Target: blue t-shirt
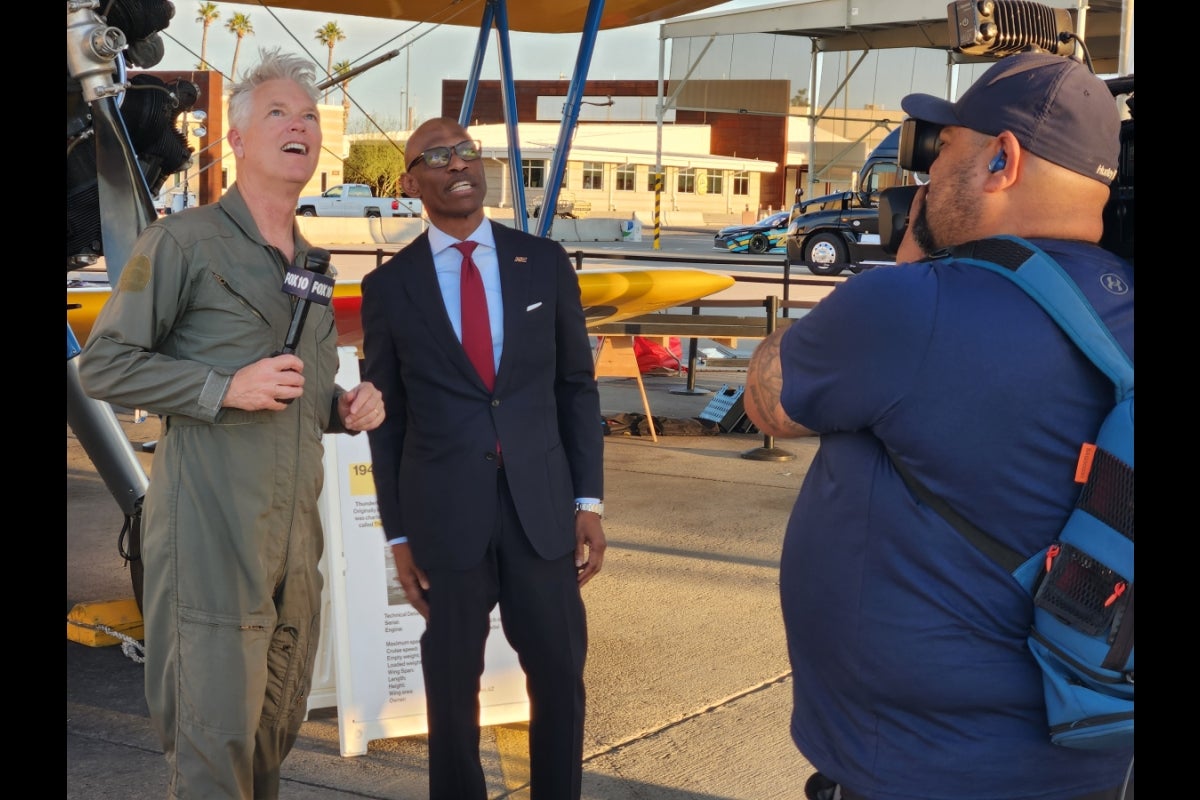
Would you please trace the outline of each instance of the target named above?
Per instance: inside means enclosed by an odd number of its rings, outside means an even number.
[[[1024,290],[999,275],[949,259],[873,269],[851,278],[788,329],[781,342],[783,408],[793,420],[821,434],[820,445],[790,517],[781,559],[781,601],[794,677],[793,739],[820,772],[873,800],[972,800],[980,798],[1059,800],[1121,784],[1133,752],[1074,750],[1050,744],[1039,668],[1026,646],[1032,602],[1010,575],[980,552],[932,510],[918,505],[889,461],[886,446],[926,485],[966,518],[1018,551],[1032,554],[1055,538],[1078,495],[1073,477],[1080,444],[1092,438],[1115,399],[1112,385]],[[1131,357],[1133,350],[1133,269],[1126,261],[1084,243],[1031,240],[1065,267]]]

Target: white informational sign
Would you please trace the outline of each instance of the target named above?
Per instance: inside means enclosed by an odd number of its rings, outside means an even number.
[[[394,562],[381,530],[367,436],[326,435],[325,440],[325,483],[321,503],[326,538],[323,565],[326,578],[317,666],[308,709],[327,707],[333,699],[338,710],[341,755],[349,756],[366,754],[369,741],[428,733],[419,644],[425,621],[406,600],[395,574]],[[492,631],[487,644],[481,690],[481,725],[488,726],[529,720],[529,707],[523,670],[501,630],[498,609],[492,614]],[[339,386],[352,387],[360,383],[356,348],[340,348]]]

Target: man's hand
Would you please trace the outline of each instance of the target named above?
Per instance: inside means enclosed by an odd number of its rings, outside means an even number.
[[[908,214],[908,224],[901,242],[897,250],[895,260],[897,264],[914,262],[924,259],[927,255],[917,243],[913,233],[913,224],[923,209],[924,199],[927,192],[927,185],[921,185],[914,194]]]
[[[368,431],[377,428],[386,418],[382,394],[371,382],[363,382],[353,389],[345,392],[338,397],[338,412],[346,431]]]
[[[406,599],[427,621],[429,612],[429,606],[424,594],[425,590],[429,590],[429,584],[426,574],[415,564],[409,544],[404,543],[391,546],[397,577],[403,589]]]
[[[580,586],[584,585],[601,570],[607,543],[602,527],[600,515],[590,511],[578,511],[575,517],[575,534],[576,538],[575,561],[578,574],[577,578]]]
[[[222,403],[224,407],[253,411],[265,410],[278,411],[287,408],[287,402],[299,397],[303,394],[304,379],[303,374],[304,362],[292,353],[265,358],[241,368],[233,375]]]

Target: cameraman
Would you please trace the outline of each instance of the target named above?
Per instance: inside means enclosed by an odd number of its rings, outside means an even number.
[[[1112,385],[1025,291],[1003,277],[945,255],[948,248],[1002,233],[1027,238],[1063,266],[1130,356],[1133,352],[1133,265],[1101,248],[1102,214],[1118,164],[1120,123],[1115,101],[1103,81],[1069,57],[1028,53],[1000,59],[954,103],[926,95],[908,95],[901,103],[907,115],[939,130],[929,183],[917,192],[897,266],[876,268],[849,279],[807,315],[765,339],[751,358],[745,392],[746,412],[763,433],[778,437],[821,436],[820,446],[791,514],[781,557],[781,602],[794,678],[793,740],[819,772],[806,787],[809,797],[851,800],[1016,800],[1112,800],[1133,798],[1132,750],[1077,750],[1050,744],[1040,669],[1026,645],[1032,613],[1030,598],[1012,577],[910,493],[888,453],[968,520],[1019,552],[1033,554],[1055,538],[1072,508],[1078,491],[1072,480],[1080,443],[1091,440],[1114,400]]]

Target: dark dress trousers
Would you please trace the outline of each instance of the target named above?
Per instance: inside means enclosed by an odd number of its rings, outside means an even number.
[[[503,298],[503,348],[493,391],[488,390],[468,359],[447,315],[427,235],[421,236],[363,279],[364,373],[383,392],[387,421],[369,434],[380,517],[387,537],[407,536],[416,564],[430,576],[430,614],[421,647],[430,733],[431,797],[459,800],[485,797],[478,747],[478,691],[491,609],[499,602],[504,631],[525,670],[531,706],[531,787],[534,800],[578,797],[581,774],[586,622],[574,568],[574,499],[603,496],[603,431],[591,349],[576,274],[563,248],[555,242],[492,222]]]

